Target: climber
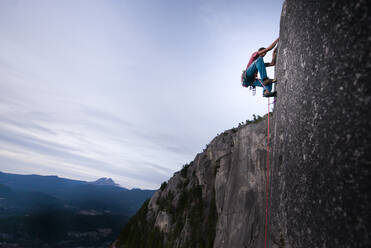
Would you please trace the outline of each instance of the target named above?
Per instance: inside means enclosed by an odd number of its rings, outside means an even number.
[[[263,57],[267,54],[266,53],[274,48],[278,42],[279,38],[277,38],[271,45],[266,48],[262,47],[257,51],[253,53],[246,68],[243,72],[241,76],[241,81],[243,86],[246,87],[252,86],[251,87],[255,88],[256,86],[264,88],[263,93],[263,97],[273,97],[277,95],[276,91],[272,92],[272,83],[274,83],[277,81],[274,79],[269,79],[267,76],[266,67],[273,66],[276,64],[277,48],[274,49],[271,63],[264,63]],[[258,72],[259,72],[261,79],[258,79],[257,76]]]

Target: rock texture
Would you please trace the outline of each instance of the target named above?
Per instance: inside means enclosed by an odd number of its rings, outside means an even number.
[[[265,188],[266,162],[266,143],[267,139],[266,124],[264,120],[260,123],[239,128],[235,135],[230,138],[232,141],[230,150],[222,143],[223,139],[216,143],[211,145],[209,153],[215,166],[219,167],[218,172],[216,174],[214,187],[218,218],[214,248],[231,247],[262,247],[264,238]]]
[[[278,248],[339,247],[370,247],[370,194],[371,138],[370,111],[371,89],[369,80],[371,68],[370,57],[370,21],[367,2],[362,0],[354,1],[316,1],[286,0],[282,12],[277,65],[276,70],[278,97],[272,118],[270,146],[270,196],[267,247]],[[178,172],[156,192],[124,229],[117,243],[117,247],[212,247],[217,248],[264,247],[264,241],[267,131],[266,119],[231,129],[216,137],[195,160]]]
[[[286,0],[282,11],[279,48],[276,74],[279,80],[277,87],[279,94],[274,113],[276,122],[273,127],[275,134],[272,173],[272,195],[274,216],[271,225],[276,228],[271,232],[273,236],[279,233],[286,238],[286,247],[370,247],[370,195],[371,137],[370,112],[371,89],[370,85],[371,69],[370,55],[371,40],[370,19],[367,1],[312,1]]]

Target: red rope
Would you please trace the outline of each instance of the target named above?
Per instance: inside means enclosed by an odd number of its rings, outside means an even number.
[[[265,225],[265,240],[264,247],[266,248],[267,246],[267,240],[268,222],[268,213],[269,195],[269,128],[270,130],[269,123],[270,110],[269,112],[270,99],[268,97],[268,109],[267,128],[267,169],[266,188],[266,206]]]
[[[267,127],[267,161],[266,186],[266,205],[265,224],[265,236],[264,247],[266,248],[267,246],[267,242],[268,236],[267,238],[268,226],[268,215],[269,197],[269,139],[270,121],[269,123],[270,111],[269,107],[270,105],[270,98],[268,98],[268,108]],[[260,79],[258,79],[260,83],[265,90],[267,90],[263,83],[262,83]]]
[[[259,78],[258,80],[264,89],[264,90],[268,90],[267,89],[261,81]],[[269,114],[269,110],[268,108],[268,112]],[[269,107],[269,102],[268,105]]]
[[[270,108],[269,110],[270,102],[270,98],[268,98],[268,108],[267,127],[267,169],[266,177],[267,175],[266,182],[266,205],[265,224],[265,238],[264,247],[266,248],[267,246],[267,242],[268,236],[267,238],[268,226],[268,214],[269,196],[269,131],[270,127],[269,124]],[[267,90],[263,83],[262,83],[260,79],[258,79],[260,83],[265,90]]]

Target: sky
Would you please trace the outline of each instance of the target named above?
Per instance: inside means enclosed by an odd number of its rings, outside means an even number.
[[[260,88],[254,97],[249,89],[241,87],[240,76],[252,53],[261,47],[268,47],[279,35],[279,21],[283,0],[120,0],[0,0],[0,171],[9,173],[51,175],[81,180],[94,181],[101,177],[109,177],[124,187],[155,189],[196,156],[218,134],[252,118],[252,114],[263,115],[267,112],[267,100],[261,96]],[[272,78],[275,74],[270,67],[267,74]],[[270,62],[271,56],[269,52],[263,60]]]

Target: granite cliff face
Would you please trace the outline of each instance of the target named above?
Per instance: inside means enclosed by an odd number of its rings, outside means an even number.
[[[371,53],[370,20],[366,1],[309,1],[287,0],[283,7],[280,28],[280,38],[276,70],[278,98],[271,118],[270,157],[270,175],[268,237],[267,247],[284,248],[311,247],[370,247],[370,188],[371,145],[370,104]],[[156,192],[124,229],[116,245],[122,247],[212,247],[217,248],[264,247],[267,125],[265,119],[229,130],[215,138],[204,151],[196,156],[195,160],[178,172]]]
[[[275,135],[274,142],[271,191],[272,207],[272,235],[282,232],[288,247],[370,247],[370,215],[371,207],[370,198],[371,182],[370,178],[371,154],[370,110],[371,90],[370,80],[371,74],[370,50],[371,44],[371,30],[369,8],[365,1],[305,1],[287,0],[283,7],[280,28],[280,36],[276,72],[279,83],[277,87],[279,93],[274,112],[275,120],[272,128]]]

